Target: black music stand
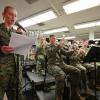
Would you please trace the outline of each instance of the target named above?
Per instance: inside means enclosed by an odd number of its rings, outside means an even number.
[[[96,70],[96,62],[100,62],[100,46],[92,46],[88,52],[85,58],[84,57],[83,63],[87,63],[94,62],[95,72],[95,100],[97,100],[96,95],[96,79],[97,81],[96,77],[96,73],[97,75]]]
[[[47,61],[47,56],[45,57],[44,70],[44,80],[43,84],[44,82],[43,87],[43,91],[45,92],[49,92],[49,90],[46,83],[47,71],[47,63],[48,59]]]
[[[20,55],[18,54],[16,54],[16,69],[15,67],[16,74],[15,72],[16,76],[16,100],[19,100],[19,61]]]

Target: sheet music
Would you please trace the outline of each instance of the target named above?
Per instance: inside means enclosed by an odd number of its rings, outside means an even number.
[[[34,37],[30,37],[22,35],[16,33],[12,33],[10,40],[9,46],[11,46],[15,48],[15,51],[14,49],[13,53],[22,55],[26,56],[31,48],[33,44],[34,45],[35,44],[35,40]]]

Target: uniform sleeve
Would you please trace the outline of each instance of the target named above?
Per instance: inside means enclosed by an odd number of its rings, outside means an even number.
[[[1,44],[1,40],[0,43],[0,52],[1,54],[1,49],[2,45]],[[2,37],[1,33],[1,29],[0,32],[0,41],[1,39],[1,35]]]
[[[2,30],[0,28],[0,54],[3,54],[1,50],[1,47],[3,46],[2,43],[2,39],[1,41],[2,35]]]
[[[62,54],[67,56],[71,56],[74,52],[73,50],[71,51],[69,51],[63,48],[61,48],[61,52]]]
[[[0,29],[0,46],[2,46],[2,41],[3,33],[2,29]]]
[[[0,47],[0,53],[1,51],[1,45]]]
[[[74,53],[76,54],[72,53],[74,54],[69,58],[72,60],[77,61],[81,61],[81,59],[80,54],[78,54]]]

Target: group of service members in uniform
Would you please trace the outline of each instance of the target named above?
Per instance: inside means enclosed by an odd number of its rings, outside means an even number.
[[[84,43],[83,45],[82,41],[78,42],[79,41],[74,41],[71,43],[65,42],[64,37],[59,43],[57,40],[55,35],[50,35],[49,38],[49,43],[46,42],[44,37],[41,37],[40,40],[38,47],[37,45],[36,60],[37,62],[41,62],[35,66],[41,71],[42,67],[43,69],[45,65],[45,61],[47,63],[47,67],[48,73],[55,77],[56,92],[56,96],[55,100],[63,100],[63,95],[64,89],[65,79],[69,77],[70,82],[71,86],[71,96],[72,100],[85,100],[85,98],[80,95],[80,93],[81,89],[84,89],[84,94],[86,97],[95,95],[94,94],[93,91],[90,89],[88,75],[87,77],[87,72],[91,72],[95,71],[94,65],[91,63],[83,63],[83,60],[87,53],[88,52],[87,43]],[[95,81],[94,77],[93,77],[89,80],[92,80],[90,84],[92,85],[91,87],[95,86],[94,85],[94,81]],[[98,82],[97,82],[98,84],[97,89],[100,90],[100,86],[99,88],[100,83]],[[95,75],[91,75],[93,76]],[[82,88],[80,88],[81,86]],[[99,67],[99,64],[98,65]]]
[[[94,69],[94,64],[82,63],[82,58],[83,60],[86,54],[85,51],[87,49],[84,45],[84,48],[82,47],[79,48],[79,44],[77,42],[73,42],[75,43],[69,45],[67,42],[66,45],[64,39],[63,39],[59,42],[56,41],[56,36],[54,35],[50,35],[49,39],[49,43],[46,42],[44,38],[40,38],[40,41],[38,46],[37,44],[36,60],[38,63],[36,67],[37,67],[40,69],[45,66],[45,61],[47,64],[48,73],[55,77],[56,91],[56,95],[55,100],[63,100],[63,96],[65,80],[66,79],[68,75],[69,76],[71,87],[71,98],[74,100],[86,100],[80,94],[80,89],[81,83],[84,90],[84,94],[88,96],[94,95],[89,87],[88,82],[87,71],[95,70]],[[21,87],[22,75],[22,70],[21,66],[18,70],[18,68],[16,65],[16,55],[11,52],[14,51],[14,48],[10,46],[9,45],[10,39],[12,32],[18,32],[13,30],[12,25],[14,25],[17,19],[17,12],[15,8],[11,6],[6,6],[2,14],[4,22],[0,24],[0,100],[3,100],[4,93],[6,92],[7,96],[9,100],[17,100],[16,97],[19,100],[25,100],[22,94],[22,91],[20,94],[16,89]],[[16,87],[17,85],[18,80],[16,79],[19,79],[19,87]],[[100,85],[99,81],[97,85]],[[17,96],[18,93],[19,99]],[[99,86],[98,89],[100,89]]]

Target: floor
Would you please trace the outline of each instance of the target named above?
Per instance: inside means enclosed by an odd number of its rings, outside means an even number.
[[[36,95],[35,98],[34,98],[34,96],[30,95],[29,96],[27,100],[55,100],[55,91],[52,90],[52,91],[46,93],[46,92],[43,92],[43,91],[37,91],[37,95],[38,97],[36,98]],[[97,100],[100,100],[100,92],[97,92]],[[95,100],[95,97],[87,98],[86,100]],[[69,99],[66,99],[64,98],[64,100],[69,100]],[[34,98],[34,99],[33,98]]]
[[[29,84],[26,83],[30,82],[27,80],[23,80],[27,82],[25,83],[27,84],[25,88],[24,86],[25,93],[24,91],[24,94],[26,98],[26,100],[55,100],[55,90],[53,90],[46,92],[39,90],[36,91],[32,90],[31,83]],[[98,100],[100,100],[100,91],[95,92],[97,93],[97,96]],[[3,100],[8,100],[6,95],[5,93],[4,98]],[[86,99],[89,100],[96,100],[94,99]],[[66,99],[64,100],[68,100],[70,99]],[[67,97],[67,95],[64,96]],[[93,89],[93,91],[94,91],[94,90]],[[67,94],[67,93],[66,92],[66,94]]]
[[[52,91],[46,93],[46,92],[41,91],[37,91],[37,94],[33,93],[31,92],[33,91],[27,91],[26,96],[26,100],[55,100],[55,91],[52,90]],[[97,96],[98,100],[100,100],[100,91],[97,91]],[[8,100],[6,94],[5,95],[3,100]],[[92,100],[92,99],[86,99],[88,100]],[[93,100],[96,100],[94,98]]]

